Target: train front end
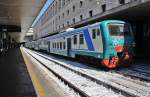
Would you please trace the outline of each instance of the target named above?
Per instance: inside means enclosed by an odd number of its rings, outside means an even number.
[[[102,25],[101,25],[104,32],[103,34],[104,48],[104,53],[103,57],[102,64],[108,68],[111,69],[121,66],[128,66],[131,62],[133,58],[133,49],[134,39],[130,24],[127,23],[123,21],[109,20],[111,21],[106,21],[102,22]]]

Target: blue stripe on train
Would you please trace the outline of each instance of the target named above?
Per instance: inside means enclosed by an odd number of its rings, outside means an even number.
[[[88,29],[85,29],[83,30],[85,38],[88,48],[88,50],[93,51],[95,50],[90,36]]]

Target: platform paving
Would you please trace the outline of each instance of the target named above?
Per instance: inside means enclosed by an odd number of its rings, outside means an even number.
[[[30,75],[33,81],[33,83],[35,87],[38,97],[71,97],[67,94],[69,93],[66,93],[64,88],[62,88],[62,84],[61,86],[59,82],[58,84],[58,81],[54,75],[40,63],[28,53],[27,52],[25,49],[26,48],[21,48],[22,54],[24,59]]]
[[[1,55],[0,56],[0,97],[37,97],[36,93],[33,86],[32,82],[29,75],[25,64],[20,50],[18,47],[17,49],[13,49],[7,50],[9,51],[5,53],[7,54]]]

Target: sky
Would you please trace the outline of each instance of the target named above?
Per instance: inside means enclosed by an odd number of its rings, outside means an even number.
[[[31,27],[33,27],[36,23],[38,20],[46,10],[53,1],[54,0],[47,0],[40,12],[34,21]]]

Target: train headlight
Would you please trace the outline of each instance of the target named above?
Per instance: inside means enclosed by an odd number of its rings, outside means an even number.
[[[96,57],[100,58],[101,57],[100,54]]]

